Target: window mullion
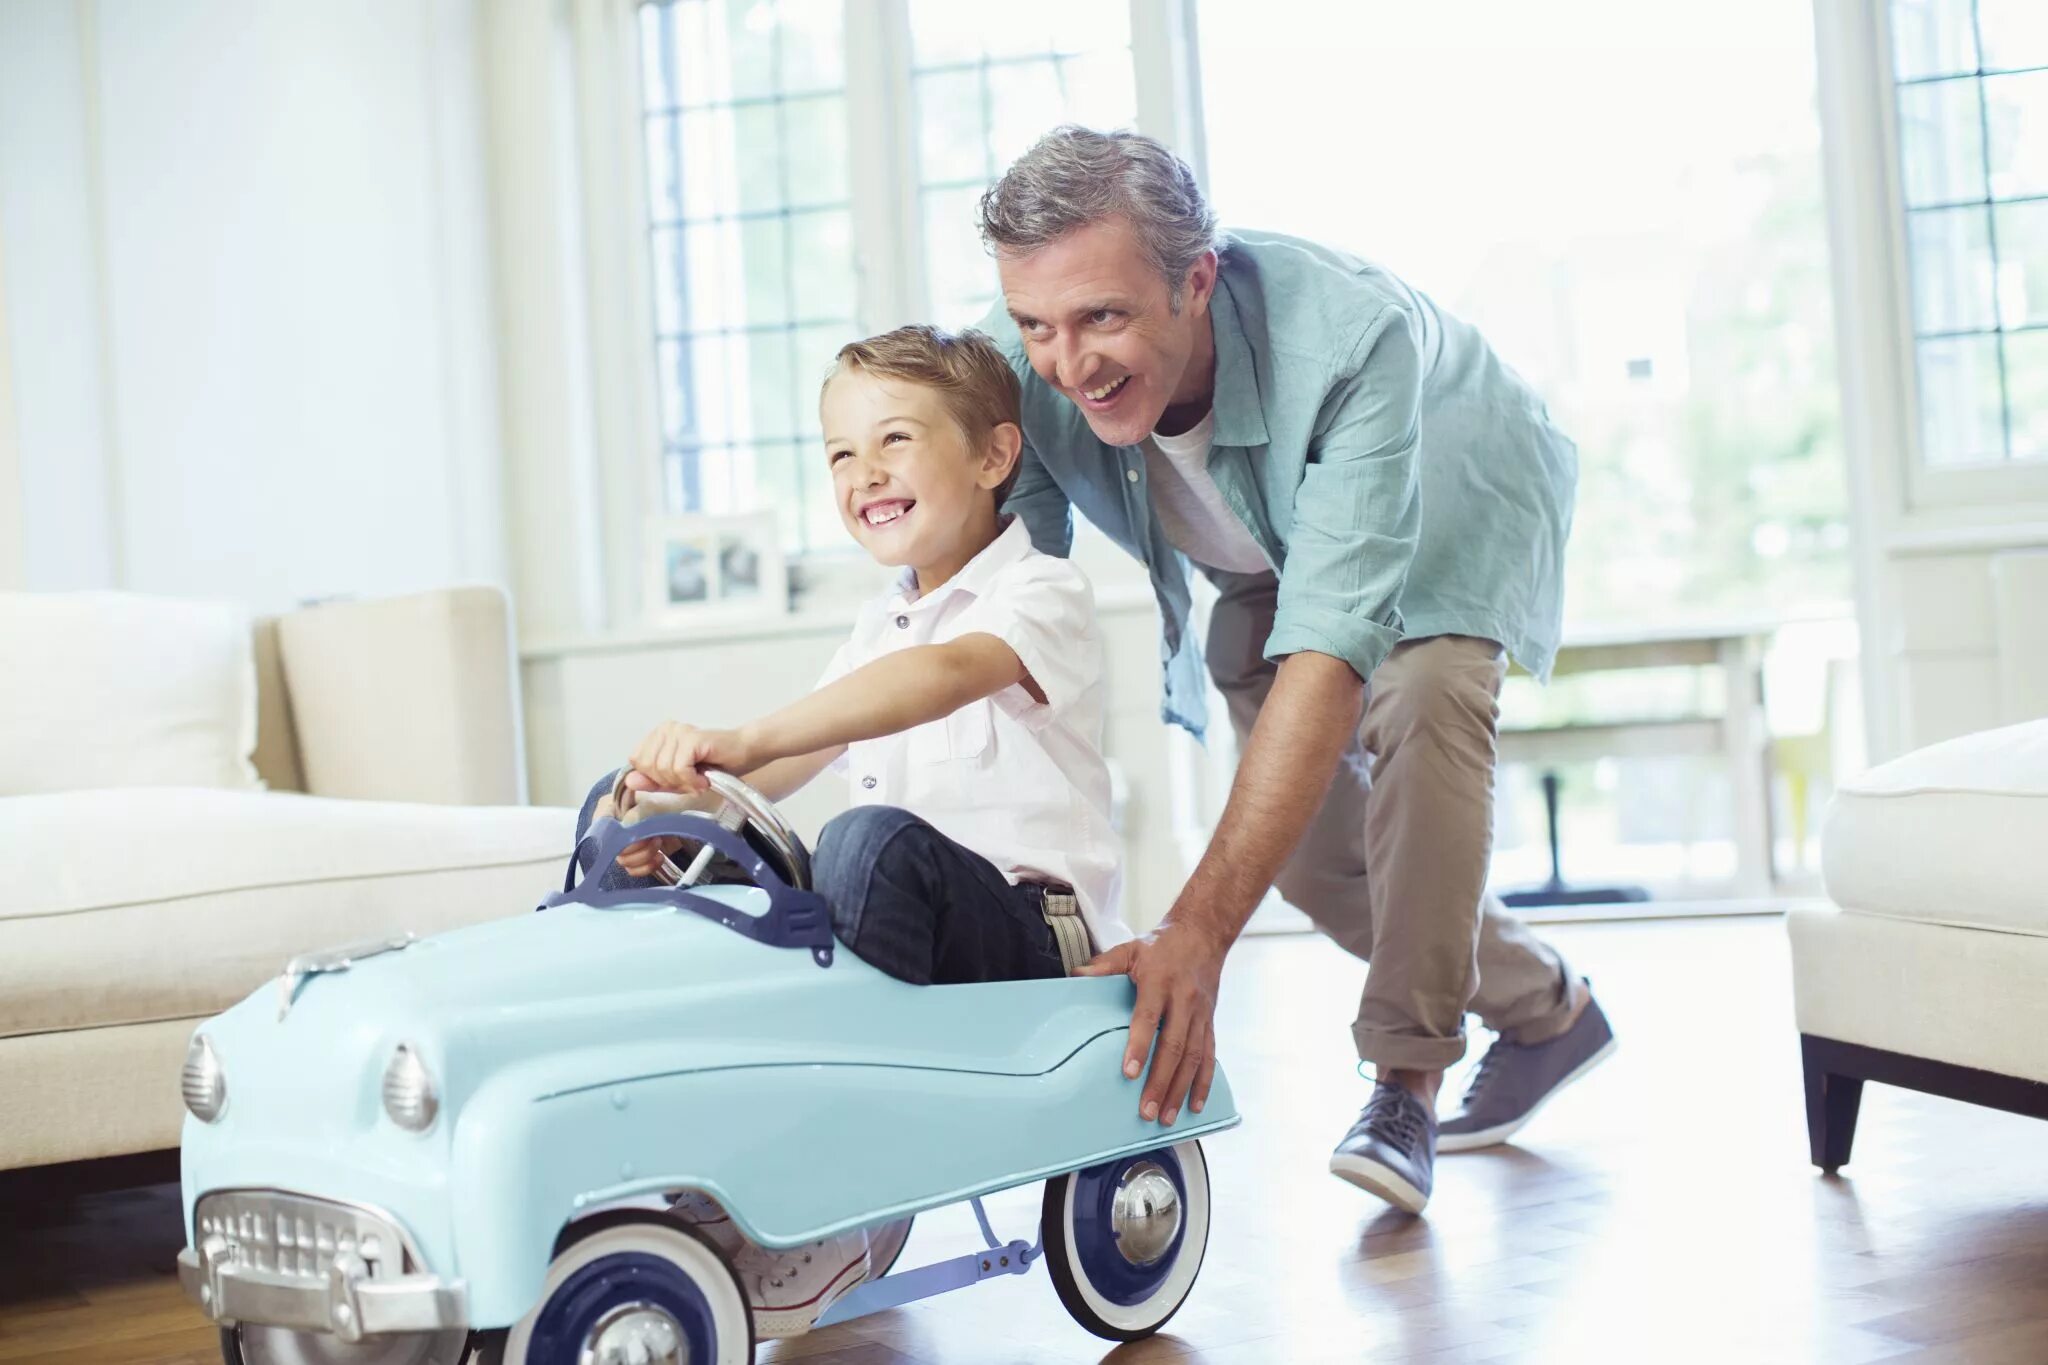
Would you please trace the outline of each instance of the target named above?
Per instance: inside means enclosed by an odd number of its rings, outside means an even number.
[[[1164,142],[1187,162],[1205,188],[1208,182],[1195,0],[1129,0],[1137,131]]]
[[[918,212],[915,110],[910,78],[911,52],[908,0],[847,0],[846,35],[847,110],[858,312],[862,330],[871,333],[927,316],[930,308],[921,268],[921,220]]]

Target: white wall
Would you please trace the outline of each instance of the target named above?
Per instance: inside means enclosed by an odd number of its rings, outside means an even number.
[[[154,592],[232,596],[273,607],[318,594],[390,592],[460,579],[506,580],[474,0],[374,0],[348,5],[276,5],[247,0],[13,0],[0,10],[0,241],[5,243],[18,476],[1,490],[27,529],[22,578],[31,589],[113,585]]]

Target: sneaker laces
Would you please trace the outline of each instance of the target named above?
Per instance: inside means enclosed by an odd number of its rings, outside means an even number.
[[[1361,1116],[1359,1127],[1393,1143],[1405,1152],[1413,1152],[1421,1142],[1424,1127],[1421,1104],[1405,1090],[1390,1082],[1377,1084]]]
[[[1464,1095],[1464,1105],[1469,1108],[1480,1098],[1490,1078],[1499,1074],[1504,1068],[1507,1059],[1518,1046],[1502,1038],[1495,1041],[1484,1054],[1467,1084]]]

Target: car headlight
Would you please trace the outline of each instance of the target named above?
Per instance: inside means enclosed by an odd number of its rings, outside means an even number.
[[[209,1038],[203,1032],[194,1035],[189,1045],[181,1075],[181,1092],[185,1105],[194,1116],[207,1123],[217,1122],[224,1112],[227,1101],[227,1091],[224,1070]]]
[[[411,1132],[424,1132],[431,1127],[438,1111],[438,1097],[433,1079],[424,1062],[410,1044],[401,1044],[396,1049],[383,1075],[382,1095],[385,1112],[395,1124]]]

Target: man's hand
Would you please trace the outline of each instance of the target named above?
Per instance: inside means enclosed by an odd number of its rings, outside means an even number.
[[[637,790],[661,790],[693,795],[706,791],[709,784],[702,771],[707,767],[743,775],[760,762],[743,730],[705,730],[679,722],[665,722],[649,732],[631,754],[631,765],[646,782],[636,784],[630,774],[627,782]]]
[[[1152,1055],[1150,1073],[1139,1103],[1141,1118],[1171,1125],[1185,1100],[1196,1114],[1205,1107],[1216,1068],[1214,1013],[1227,945],[1187,924],[1176,924],[1170,919],[1152,933],[1110,949],[1076,971],[1083,976],[1129,975],[1138,990],[1124,1062],[1124,1075],[1136,1079],[1149,1051]]]

